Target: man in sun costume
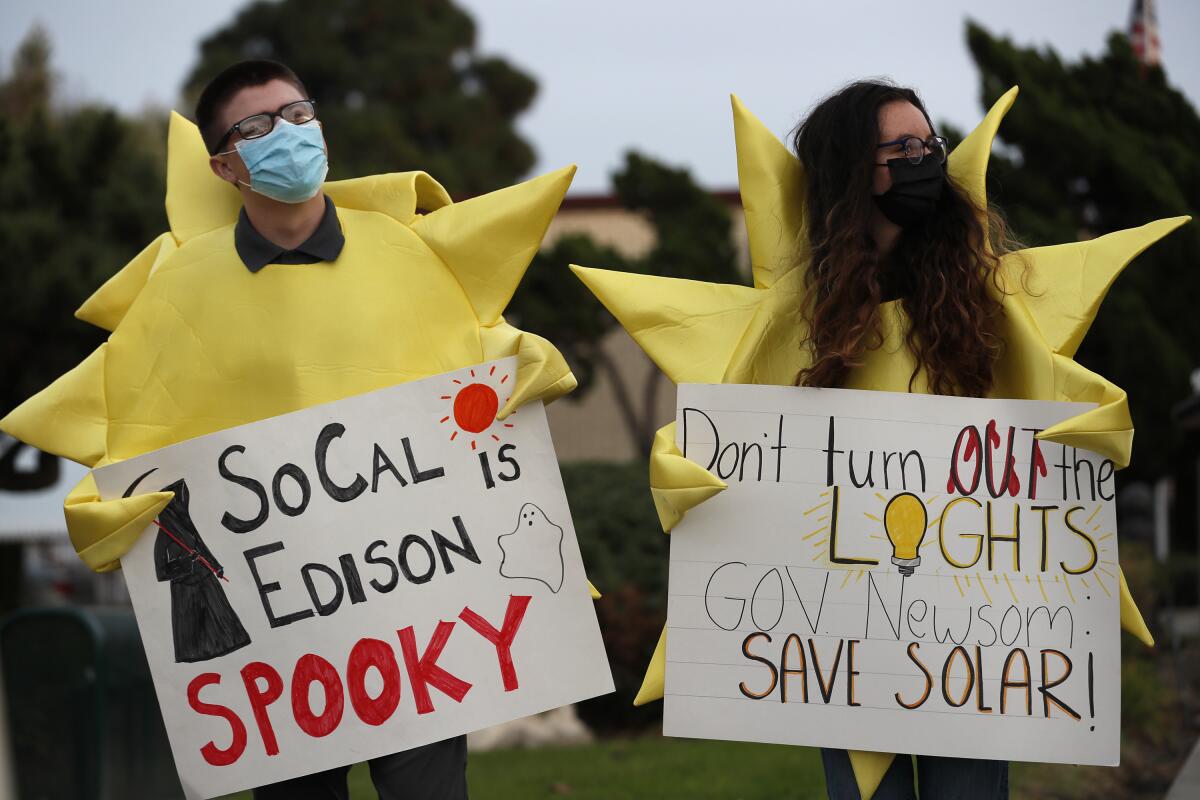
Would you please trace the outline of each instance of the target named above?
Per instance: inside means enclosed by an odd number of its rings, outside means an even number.
[[[740,188],[748,234],[754,286],[746,287],[571,267],[673,382],[793,385],[800,370],[808,366],[802,310],[805,290],[804,177],[799,161],[734,97],[733,106]],[[994,367],[993,398],[1094,402],[1099,407],[1045,430],[1039,438],[1097,452],[1124,468],[1129,462],[1133,433],[1125,391],[1072,360],[1109,287],[1129,260],[1190,218],[1180,216],[1082,242],[1027,249],[1004,257],[1001,268],[1008,293],[1003,298],[1005,351]],[[722,481],[682,455],[675,444],[675,422],[657,431],[650,460],[651,491],[664,531],[670,531],[691,508],[727,488]],[[881,305],[878,321],[883,344],[863,355],[862,364],[850,371],[844,388],[907,392],[916,361],[904,342],[905,321],[900,303]],[[947,171],[979,207],[986,207],[985,177],[992,142],[1001,120],[1018,95],[1015,86],[998,100],[981,123],[949,156]],[[851,760],[862,797],[870,799],[892,761],[893,754],[851,751]],[[664,696],[665,629],[634,703],[643,704]],[[1120,600],[1122,626],[1148,646],[1154,643],[1121,573]],[[928,393],[923,371],[914,382],[912,391]]]
[[[503,419],[527,401],[552,401],[577,385],[561,354],[546,340],[508,325],[502,315],[571,182],[573,167],[456,204],[434,179],[419,171],[324,183],[323,141],[315,120],[295,126],[280,113],[269,116],[269,135],[308,136],[319,159],[312,193],[323,190],[325,214],[319,231],[291,253],[322,255],[295,261],[238,217],[244,202],[232,181],[219,179],[210,165],[222,143],[205,142],[198,127],[174,113],[169,125],[166,206],[170,227],[87,300],[75,316],[111,332],[108,340],[76,367],[0,421],[0,429],[40,449],[97,468],[205,434],[510,355],[518,358],[511,394],[497,415]],[[91,473],[65,499],[66,525],[79,556],[95,571],[109,572],[175,496],[167,490],[102,501]],[[267,179],[283,177],[300,162],[297,153],[275,150]],[[417,782],[444,796],[450,786],[416,761]],[[250,172],[249,190],[259,191],[256,171],[267,159],[250,157],[239,140],[237,149]],[[461,751],[445,780],[464,786],[465,739],[459,736]],[[261,194],[284,203],[300,202],[265,190]],[[256,249],[267,254],[256,262],[245,256]],[[298,93],[287,108],[307,102]],[[419,789],[404,777],[405,792]]]
[[[335,203],[347,244],[335,263],[281,266],[252,273],[240,262],[231,242],[241,202],[236,191],[208,171],[208,156],[195,125],[175,113],[169,128],[166,206],[171,229],[157,238],[83,304],[75,316],[111,332],[110,338],[79,365],[0,420],[0,429],[32,445],[91,467],[99,467],[212,432],[501,357],[519,357],[514,390],[499,415],[502,419],[525,402],[556,399],[577,385],[561,354],[546,340],[508,325],[502,314],[564,196],[575,169],[566,168],[515,186],[457,203],[425,172],[397,173],[326,183],[323,191]],[[81,558],[95,571],[110,571],[172,496],[164,491],[101,502],[90,474],[66,498],[68,531]]]

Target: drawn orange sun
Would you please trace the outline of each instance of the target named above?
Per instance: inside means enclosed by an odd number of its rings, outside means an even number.
[[[452,382],[458,387],[452,394],[442,395],[440,399],[450,401],[451,411],[439,421],[443,424],[453,421],[454,428],[449,439],[453,442],[461,432],[466,435],[488,434],[496,442],[502,441],[495,432],[488,432],[498,424],[503,428],[513,428],[513,423],[498,423],[496,415],[502,404],[508,401],[508,396],[501,399],[500,392],[505,390],[510,374],[504,374],[496,379],[496,365],[492,365],[485,377],[480,378],[474,369],[470,369],[470,376],[474,381],[466,383],[455,378]],[[478,438],[470,438],[472,451],[478,448]]]

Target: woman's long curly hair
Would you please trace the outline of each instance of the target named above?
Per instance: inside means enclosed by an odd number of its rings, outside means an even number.
[[[900,298],[910,323],[905,337],[918,365],[909,382],[909,390],[922,368],[932,393],[983,397],[992,387],[992,369],[1001,351],[1000,256],[1014,247],[1002,218],[993,211],[978,208],[948,176],[934,215],[926,223],[904,229],[891,256],[891,274],[886,276],[871,235],[873,171],[877,160],[879,110],[887,103],[904,100],[914,105],[930,120],[916,92],[882,81],[861,81],[849,85],[821,102],[795,130],[794,146],[806,175],[807,307],[803,309],[809,332],[805,345],[812,353],[811,366],[798,373],[798,386],[841,387],[850,369],[861,363],[862,354],[882,343],[876,314],[887,283],[901,287]]]

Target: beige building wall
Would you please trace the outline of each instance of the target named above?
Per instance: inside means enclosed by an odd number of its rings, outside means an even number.
[[[623,256],[637,258],[644,256],[653,246],[655,239],[654,229],[644,217],[615,205],[609,207],[566,207],[560,210],[551,223],[543,242],[544,246],[549,246],[566,234],[586,234],[598,243],[611,247]]]
[[[548,418],[558,457],[563,462],[587,460],[620,461],[636,458],[638,450],[621,415],[609,376],[600,370],[588,392],[575,399],[570,395],[548,406]],[[654,229],[644,217],[620,207],[614,198],[569,198],[548,229],[544,244],[549,245],[565,234],[582,233],[630,258],[643,257],[654,245]],[[675,388],[619,325],[606,337],[603,346],[607,354],[618,366],[624,385],[640,409],[648,380],[658,381],[657,394],[651,415],[657,429],[675,417]],[[739,203],[730,201],[730,210],[740,262],[749,275],[748,243]],[[719,193],[723,198],[736,197],[734,192]]]

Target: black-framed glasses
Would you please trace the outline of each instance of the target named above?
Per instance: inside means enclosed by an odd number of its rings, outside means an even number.
[[[939,164],[945,163],[947,156],[947,138],[939,136],[930,136],[926,141],[914,136],[909,136],[879,144],[877,149],[882,149],[890,147],[902,146],[904,156],[911,164],[916,165],[921,163],[927,154],[936,159]],[[886,166],[886,163],[877,165]]]
[[[263,112],[251,115],[233,124],[212,149],[211,154],[217,154],[235,132],[241,135],[243,139],[249,140],[264,136],[273,130],[276,118],[281,118],[292,124],[304,124],[316,118],[315,101],[311,99],[290,102],[274,112]]]

